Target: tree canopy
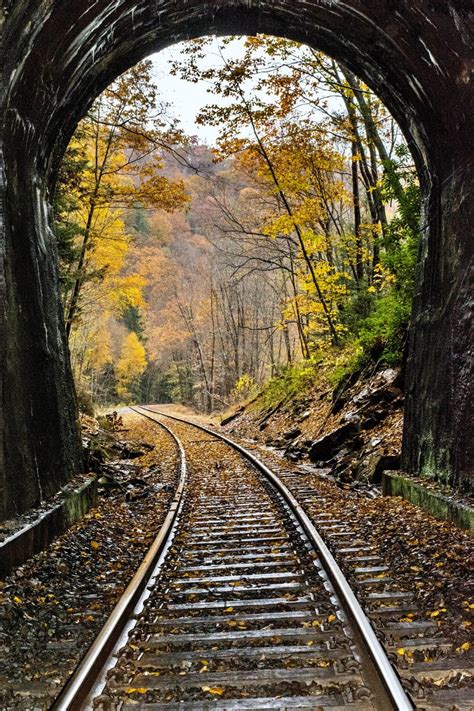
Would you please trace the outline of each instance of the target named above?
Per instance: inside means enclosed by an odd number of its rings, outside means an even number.
[[[221,40],[214,64],[209,64],[210,37],[186,43],[170,71],[188,82],[206,82],[211,100],[200,112],[195,122],[220,129],[216,146],[208,147],[182,133],[159,94],[149,60],[136,66],[107,89],[81,123],[65,157],[56,202],[56,221],[66,321],[77,382],[100,401],[177,399],[207,410],[226,406],[233,398],[247,395],[283,370],[327,361],[334,372],[334,382],[371,361],[401,362],[410,311],[419,238],[420,202],[417,176],[410,154],[396,123],[375,95],[345,67],[303,45],[274,37],[260,36],[242,39],[238,53],[232,37]]]

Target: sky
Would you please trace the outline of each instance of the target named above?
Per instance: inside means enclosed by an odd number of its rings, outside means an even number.
[[[183,43],[179,43],[150,56],[154,66],[154,72],[160,92],[160,99],[170,104],[170,114],[179,120],[181,128],[188,136],[197,136],[199,141],[214,147],[219,131],[218,127],[208,126],[200,126],[195,123],[195,118],[200,109],[208,103],[224,104],[225,100],[220,96],[208,92],[209,84],[204,81],[194,83],[185,81],[176,76],[172,76],[170,72],[172,61],[180,57]],[[220,65],[218,47],[222,38],[214,38],[213,44],[206,48],[207,61],[199,61],[199,66],[203,68]],[[225,53],[227,57],[241,58],[245,51],[244,47],[245,37],[235,39],[226,46]],[[328,106],[333,112],[344,109],[340,99],[325,93],[324,96],[328,102]],[[242,126],[242,133],[246,135],[246,129]]]
[[[216,97],[207,92],[207,85],[203,82],[195,84],[180,79],[170,74],[169,62],[180,55],[180,43],[151,56],[155,69],[155,74],[162,98],[172,104],[172,113],[180,120],[182,129],[189,135],[197,135],[201,141],[213,145],[218,134],[218,129],[210,126],[196,126],[195,117],[201,107],[210,102],[216,103]],[[236,41],[235,45],[237,52],[240,44]]]
[[[220,96],[208,92],[209,85],[204,81],[195,84],[171,75],[170,70],[170,63],[180,57],[183,43],[179,43],[150,56],[153,63],[155,76],[160,92],[160,98],[171,104],[171,114],[180,120],[182,129],[189,136],[197,135],[201,143],[206,143],[211,146],[215,145],[219,130],[216,126],[200,126],[195,123],[195,118],[200,109],[208,103],[224,104],[225,100]],[[221,38],[214,38],[213,44],[206,48],[206,52],[209,58],[206,62],[200,61],[199,66],[203,68],[220,65],[218,48]],[[241,58],[245,52],[244,44],[245,36],[234,40],[226,46],[225,53],[227,57]],[[333,108],[337,109],[338,101],[333,99]],[[244,126],[242,130],[245,136],[246,130]]]

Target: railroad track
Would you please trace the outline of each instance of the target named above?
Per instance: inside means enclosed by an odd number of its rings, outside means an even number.
[[[181,478],[171,510],[149,554],[96,641],[57,701],[54,709],[208,709],[304,708],[363,711],[414,708],[352,591],[318,532],[284,484],[249,452],[209,430],[181,421],[167,427],[159,414],[140,408],[133,409],[167,430],[174,439],[181,457]]]

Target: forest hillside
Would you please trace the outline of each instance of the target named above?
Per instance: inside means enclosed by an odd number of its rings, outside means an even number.
[[[101,95],[79,126],[64,159],[56,196],[56,227],[65,318],[78,394],[82,409],[132,402],[176,402],[204,412],[224,411],[238,402],[252,400],[262,391],[268,410],[319,385],[340,403],[340,393],[361,374],[402,368],[416,272],[421,206],[417,175],[410,152],[395,122],[376,96],[342,65],[302,45],[268,36],[242,39],[237,56],[232,38],[223,40],[213,66],[203,63],[211,38],[184,43],[170,70],[184,81],[207,83],[210,100],[196,118],[196,126],[214,126],[219,132],[215,146],[203,145],[196,136],[186,136],[161,95],[149,59],[123,75]]]

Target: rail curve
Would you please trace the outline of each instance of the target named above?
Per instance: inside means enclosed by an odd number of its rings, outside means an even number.
[[[311,708],[396,709],[407,711],[414,708],[372,627],[336,561],[298,501],[278,477],[252,453],[225,436],[195,422],[144,407],[130,408],[170,432],[180,452],[181,476],[172,507],[149,553],[101,632],[54,706],[58,710],[89,708],[100,709],[164,708],[189,709]],[[221,441],[249,463],[244,471],[231,478],[217,466],[209,475],[201,473],[194,484],[194,495],[186,496],[189,483],[184,445],[174,430],[161,422],[164,417],[214,439],[201,440],[203,451]],[[277,664],[280,658],[291,660],[284,669]],[[167,677],[166,664],[176,675]],[[227,687],[237,691],[228,698]],[[160,576],[160,584],[154,589],[154,580]]]

